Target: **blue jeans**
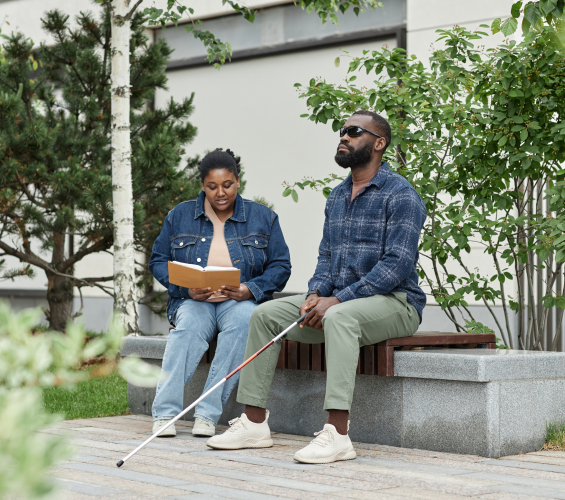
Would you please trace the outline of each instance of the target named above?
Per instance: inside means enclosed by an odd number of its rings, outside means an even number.
[[[158,386],[152,409],[153,420],[171,419],[183,410],[183,399],[184,387],[191,379],[203,355],[207,350],[211,342],[217,334],[217,345],[204,390],[204,392],[214,385],[236,368],[243,360],[249,328],[250,317],[257,304],[250,300],[239,302],[233,300],[217,303],[202,302],[185,299],[178,308],[175,317],[175,327],[169,334],[162,365],[162,369],[170,376]],[[230,394],[239,381],[239,372],[195,407],[195,415],[216,425]]]

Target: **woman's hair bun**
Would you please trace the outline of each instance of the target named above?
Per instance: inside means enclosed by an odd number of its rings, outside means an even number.
[[[239,168],[240,162],[240,157],[235,155],[235,153],[229,149],[228,150],[227,148],[226,153],[233,157],[235,161]]]
[[[203,181],[211,170],[216,169],[226,169],[232,172],[238,178],[241,170],[240,163],[240,157],[236,156],[234,152],[229,149],[225,151],[221,148],[217,148],[203,157],[201,161],[197,162],[201,180]]]

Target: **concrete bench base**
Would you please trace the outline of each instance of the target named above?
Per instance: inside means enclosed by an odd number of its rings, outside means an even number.
[[[357,375],[351,415],[350,437],[354,441],[446,452],[470,454],[493,458],[538,450],[544,442],[547,423],[565,421],[565,354],[524,351],[510,351],[477,349],[455,350],[402,351],[395,353],[395,377]],[[311,435],[322,428],[327,416],[323,409],[326,373],[277,369],[268,405],[271,415],[269,423],[273,431],[306,435]],[[166,339],[128,337],[121,355],[136,353],[149,362],[160,365]],[[155,389],[138,388],[128,383],[128,399],[133,413],[150,415]],[[209,365],[201,364],[185,390],[185,405],[190,404],[202,393]],[[229,399],[220,423],[224,424],[241,414],[243,408],[235,400],[235,390]],[[194,419],[189,412],[187,419]]]

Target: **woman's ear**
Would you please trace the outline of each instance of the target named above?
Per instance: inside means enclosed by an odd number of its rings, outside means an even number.
[[[238,177],[237,180],[237,187],[239,190],[240,186],[240,177]]]

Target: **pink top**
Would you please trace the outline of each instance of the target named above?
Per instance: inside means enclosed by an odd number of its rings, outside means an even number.
[[[233,267],[231,259],[225,238],[224,231],[224,223],[219,219],[207,198],[205,198],[204,206],[206,215],[208,216],[214,227],[214,231],[209,253],[207,265],[210,266],[229,267]],[[230,299],[220,291],[217,291],[206,300],[209,302],[220,302],[228,300]]]

